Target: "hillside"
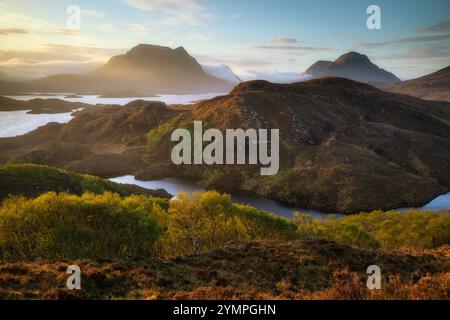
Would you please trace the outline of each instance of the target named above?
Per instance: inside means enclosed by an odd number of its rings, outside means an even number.
[[[68,102],[63,100],[57,99],[33,99],[26,101],[22,101],[0,96],[0,111],[10,111],[29,110],[29,114],[46,114],[63,113],[72,112],[76,110],[81,108],[85,108],[90,106],[89,104],[74,102]]]
[[[401,81],[393,74],[385,70],[380,68],[371,62],[367,56],[356,52],[350,52],[341,56],[333,62],[334,61],[318,61],[306,70],[304,74],[316,78],[331,76],[345,78],[361,82],[386,83],[397,83]]]
[[[110,106],[91,108],[76,113],[76,117],[67,124],[50,124],[21,137],[0,139],[0,161],[5,162],[11,160],[47,164],[72,170],[107,177],[133,174],[145,180],[168,176],[191,178],[202,182],[206,187],[226,191],[247,191],[303,207],[329,212],[354,212],[405,207],[420,207],[440,194],[447,193],[450,188],[450,149],[446,148],[450,143],[450,109],[448,103],[425,101],[411,97],[381,91],[372,86],[340,78],[325,78],[294,84],[274,84],[263,81],[253,81],[240,84],[228,95],[197,103],[193,107],[170,106],[157,102],[135,101],[121,108]],[[280,172],[274,177],[260,177],[259,166],[174,166],[169,157],[174,144],[170,142],[170,133],[177,128],[192,126],[193,120],[204,120],[205,128],[217,128],[223,131],[227,128],[280,128]]]
[[[448,291],[450,266],[448,246],[438,250],[417,252],[413,254],[406,252],[388,252],[358,249],[330,242],[317,240],[302,240],[289,242],[254,242],[231,245],[202,254],[163,261],[155,258],[135,261],[110,261],[98,262],[86,260],[76,261],[83,273],[82,290],[65,290],[68,262],[27,262],[0,264],[0,298],[7,299],[154,299],[340,299],[449,299]],[[367,277],[365,272],[369,262],[377,262],[383,273],[383,290],[369,291],[365,285]]]
[[[373,212],[339,218],[315,219],[300,213],[289,219],[260,211],[250,206],[233,203],[229,195],[210,191],[191,195],[182,194],[170,201],[147,195],[122,196],[108,192],[96,194],[86,193],[80,196],[53,192],[43,194],[36,198],[9,198],[0,203],[0,299],[277,299],[448,299],[450,267],[449,253],[450,233],[450,215],[446,212],[439,213],[419,210],[410,210],[406,212]],[[82,270],[82,289],[73,291],[66,290],[67,266],[77,264]],[[368,266],[376,264],[382,269],[382,290],[369,291],[366,286]]]
[[[390,91],[405,94],[428,100],[435,100],[446,101],[450,102],[450,66],[445,68],[431,74],[416,79],[405,81],[395,85],[386,87]]]
[[[55,75],[40,79],[19,83],[0,83],[0,92],[14,93],[19,92],[75,92],[79,94],[102,94],[110,92],[116,92],[133,91],[140,95],[165,94],[189,94],[219,92],[228,92],[234,84],[210,75],[204,71],[199,63],[182,47],[174,49],[153,45],[140,44],[124,54],[112,57],[107,63],[98,69],[86,75]]]
[[[80,195],[86,192],[101,193],[109,191],[125,196],[133,194],[151,195],[163,198],[168,198],[172,196],[163,190],[150,190],[131,185],[124,185],[105,180],[92,176],[76,174],[63,170],[46,166],[27,164],[8,164],[6,165],[0,165],[0,202],[4,199],[11,195],[21,195],[27,197],[35,197],[48,192],[67,192],[65,193]]]

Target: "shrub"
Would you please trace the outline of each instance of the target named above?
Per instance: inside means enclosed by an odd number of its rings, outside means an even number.
[[[161,241],[161,245],[165,254],[171,256],[194,254],[210,249],[222,247],[228,243],[240,241],[271,239],[291,239],[295,237],[296,228],[295,224],[286,219],[262,212],[252,207],[241,205],[233,204],[230,196],[213,191],[201,193],[195,193],[191,196],[185,193],[179,194],[176,200],[171,200],[167,222],[167,230]]]
[[[393,211],[385,212],[377,211],[344,217],[339,219],[333,218],[322,220],[313,220],[302,214],[297,213],[294,218],[298,226],[299,237],[304,238],[321,238],[366,248],[382,248],[386,249],[403,248],[436,248],[441,246],[450,244],[450,216],[446,213],[438,213],[429,211],[413,210],[405,212],[399,212]]]
[[[160,124],[158,127],[152,129],[147,135],[147,141],[148,151],[151,152],[157,150],[164,138],[171,134],[177,127],[177,124],[181,118],[181,115],[178,116],[165,123]]]
[[[151,255],[154,244],[161,232],[161,223],[164,213],[160,206],[151,198],[143,196],[131,196],[123,199],[119,195],[108,193],[97,195],[88,193],[81,196],[51,193],[47,193],[34,199],[28,199],[21,197],[10,198],[4,201],[0,208],[0,258],[5,261],[44,259],[77,259],[82,258],[103,259],[126,258]]]

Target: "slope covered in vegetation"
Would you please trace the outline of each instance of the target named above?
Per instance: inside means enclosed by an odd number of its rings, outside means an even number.
[[[192,195],[180,194],[174,201],[143,195],[122,196],[108,192],[101,194],[86,193],[80,196],[63,193],[49,193],[30,199],[18,196],[5,199],[0,206],[0,298],[59,298],[216,299],[386,299],[396,298],[413,299],[447,299],[450,275],[450,216],[446,213],[412,211],[407,213],[391,212],[374,212],[339,219],[331,217],[323,221],[310,219],[299,213],[293,221],[263,212],[252,207],[234,204],[230,196],[211,191]],[[384,290],[373,292],[365,287],[367,266],[376,264],[382,269]],[[82,272],[82,291],[65,290],[66,267],[72,264],[80,265]]]
[[[450,299],[448,289],[450,281],[449,247],[438,250],[412,253],[408,252],[387,253],[382,251],[364,250],[325,241],[298,240],[286,242],[253,242],[242,244],[234,244],[193,256],[180,257],[164,261],[157,259],[100,262],[85,260],[66,262],[29,262],[7,263],[0,265],[0,299],[109,299],[114,298],[137,299],[321,299]],[[373,263],[379,265],[382,271],[382,290],[371,291],[366,288],[366,268]],[[66,270],[69,264],[77,264],[82,270],[82,290],[69,291],[65,288],[67,277]]]
[[[10,195],[22,195],[26,197],[34,197],[47,192],[64,192],[72,194],[81,195],[86,192],[96,193],[98,194],[107,191],[113,192],[124,196],[134,194],[140,194],[155,195],[161,197],[169,197],[170,195],[163,190],[149,190],[132,185],[124,185],[116,183],[93,176],[77,174],[64,170],[42,165],[24,164],[6,164],[0,166],[0,201]]]

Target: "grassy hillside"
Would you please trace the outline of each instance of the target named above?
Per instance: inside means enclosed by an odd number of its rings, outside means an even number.
[[[109,299],[114,298],[137,299],[331,299],[450,299],[448,289],[450,282],[449,246],[439,250],[413,253],[404,252],[386,253],[381,251],[363,250],[326,241],[304,241],[282,242],[253,242],[242,244],[235,244],[193,256],[175,258],[168,261],[153,259],[133,261],[110,261],[98,262],[86,260],[74,261],[82,269],[82,291],[70,291],[65,289],[67,262],[8,263],[0,265],[0,299]],[[379,264],[383,274],[382,291],[369,291],[365,285],[367,278],[365,272],[369,264]]]
[[[81,196],[51,192],[29,199],[20,196],[7,198],[0,205],[0,298],[49,299],[81,298],[98,299],[121,298],[154,299],[355,299],[449,299],[450,271],[450,216],[446,213],[423,212],[415,210],[406,213],[392,212],[373,212],[339,219],[331,217],[323,221],[311,219],[298,213],[293,221],[266,213],[249,206],[233,204],[230,196],[211,191],[192,195],[180,194],[176,200],[169,201],[146,195],[121,196],[110,192],[99,194],[85,193]],[[366,289],[366,267],[376,264],[382,268],[383,290],[374,292]],[[66,268],[72,264],[80,265],[82,272],[82,291],[65,290]]]
[[[162,197],[166,197],[169,195],[162,190],[153,192],[137,186],[125,185],[119,184],[93,176],[77,174],[64,170],[42,165],[24,164],[6,164],[0,166],[0,201],[10,195],[22,195],[26,197],[35,197],[47,192],[64,192],[72,194],[81,195],[86,192],[99,194],[108,191],[116,193],[124,196],[134,194],[139,194],[156,195]]]

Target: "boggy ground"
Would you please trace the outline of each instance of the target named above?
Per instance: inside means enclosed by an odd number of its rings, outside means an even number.
[[[435,250],[395,251],[365,250],[320,240],[299,240],[287,242],[255,242],[234,244],[198,255],[175,258],[167,261],[155,259],[124,261],[41,261],[0,264],[0,298],[5,299],[450,299],[450,251],[448,245]],[[382,290],[371,291],[366,288],[367,277],[365,273],[368,266],[375,264],[380,266],[383,275]],[[78,264],[82,272],[82,290],[71,291],[65,288],[68,275],[65,271],[70,264]]]

